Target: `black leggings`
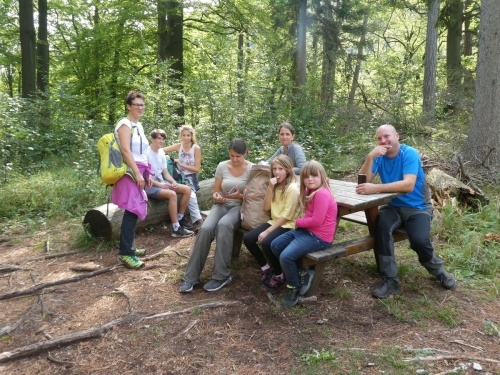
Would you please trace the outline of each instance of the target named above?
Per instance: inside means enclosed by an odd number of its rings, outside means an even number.
[[[259,235],[272,226],[268,223],[265,223],[245,234],[243,238],[244,244],[257,261],[260,267],[265,266],[269,262],[273,269],[273,274],[278,275],[282,273],[281,265],[278,258],[273,253],[271,249],[271,242],[276,238],[290,230],[282,227],[277,228],[267,235],[261,243],[262,252],[257,243]]]

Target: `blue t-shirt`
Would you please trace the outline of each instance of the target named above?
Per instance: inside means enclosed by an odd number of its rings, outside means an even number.
[[[403,176],[407,174],[412,174],[417,176],[415,185],[413,191],[399,197],[395,198],[391,201],[390,205],[397,207],[403,207],[416,208],[424,210],[431,205],[429,193],[425,181],[425,177],[420,157],[417,151],[413,148],[407,145],[401,144],[399,153],[396,157],[392,158],[385,156],[380,156],[374,159],[372,167],[372,173],[379,174],[382,183],[389,183],[403,180]]]

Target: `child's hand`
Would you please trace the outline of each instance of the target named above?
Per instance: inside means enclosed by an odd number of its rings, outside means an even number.
[[[278,177],[274,177],[270,179],[270,183],[269,185],[270,187],[274,187],[278,182],[279,184],[279,179]]]
[[[260,233],[258,237],[258,241],[261,242],[265,239],[268,234],[268,233],[267,229],[266,231]]]

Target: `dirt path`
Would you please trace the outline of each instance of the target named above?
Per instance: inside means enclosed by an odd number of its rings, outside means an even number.
[[[485,373],[500,374],[500,364],[493,362],[500,359],[500,338],[485,333],[483,320],[489,320],[499,326],[500,297],[468,289],[462,284],[454,293],[441,289],[431,277],[419,271],[413,256],[404,254],[399,261],[409,265],[410,271],[403,278],[402,297],[384,303],[371,297],[370,291],[378,281],[370,254],[362,254],[330,265],[322,282],[317,302],[288,310],[278,307],[261,291],[257,266],[246,251],[233,263],[233,283],[216,293],[207,293],[199,286],[189,295],[180,295],[178,291],[193,239],[172,239],[168,229],[159,228],[138,238],[138,246],[147,248],[150,254],[166,250],[166,255],[147,262],[151,269],[132,271],[120,267],[93,277],[44,289],[43,308],[38,295],[24,296],[0,301],[0,329],[13,326],[23,317],[22,323],[8,335],[1,335],[0,352],[4,353],[30,344],[46,342],[68,334],[99,327],[115,320],[135,316],[132,323],[117,325],[96,338],[72,343],[34,355],[0,364],[0,373],[17,374],[281,374],[297,373],[380,374],[414,373],[419,368],[433,374],[445,374],[463,364],[465,374],[473,373],[472,362],[477,362]],[[76,266],[107,267],[116,264],[116,253],[86,252],[44,260],[46,232],[31,236],[5,233],[0,239],[1,268],[14,265],[22,269],[0,273],[0,294],[30,288],[37,283],[48,282],[81,275],[69,268]],[[60,232],[53,240],[51,253],[71,251],[64,242],[65,234]],[[402,361],[417,356],[435,358],[415,363]],[[166,312],[176,313],[152,319],[139,318]],[[327,360],[326,353],[335,353],[334,360]],[[202,277],[206,281],[211,275],[205,270]],[[211,271],[211,259],[206,269]],[[215,307],[215,302],[227,305]]]

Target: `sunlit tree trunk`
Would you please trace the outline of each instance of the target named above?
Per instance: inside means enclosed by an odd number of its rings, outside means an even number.
[[[473,32],[470,27],[471,25],[471,16],[464,17],[464,44],[463,53],[464,57],[468,57],[473,56]],[[468,69],[464,69],[464,92],[468,93],[472,92],[474,88],[474,83],[473,72]],[[464,4],[464,9],[468,9],[472,4],[472,0],[466,0]]]
[[[358,46],[357,57],[357,61],[354,73],[351,87],[348,100],[349,106],[352,106],[354,103],[355,93],[358,86],[358,82],[360,71],[361,64],[363,57],[363,49],[366,37],[368,19],[369,15],[368,13],[364,15],[363,23],[363,27],[362,34]]]
[[[244,101],[243,82],[243,73],[244,51],[244,34],[240,32],[238,39],[238,47],[237,70],[237,85],[238,101],[241,103],[245,102]]]
[[[470,166],[476,170],[478,166],[482,166],[494,172],[500,170],[500,92],[499,88],[500,82],[500,45],[499,41],[500,29],[500,0],[482,0],[481,7],[481,15],[479,35],[479,43],[474,108],[473,116],[464,153],[466,160],[470,162]]]
[[[298,21],[297,36],[297,72],[296,83],[297,87],[304,85],[306,81],[306,38],[307,16],[307,0],[300,0],[300,5]]]
[[[428,0],[428,13],[426,38],[425,55],[425,64],[423,90],[423,110],[424,120],[429,123],[433,124],[435,119],[436,93],[436,80],[437,58],[437,48],[438,32],[437,23],[439,15],[440,0]]]
[[[47,31],[47,0],[38,0],[38,28],[37,53],[37,89],[44,93],[47,93],[49,74],[49,51]]]
[[[335,60],[337,32],[333,18],[333,13],[331,4],[328,1],[325,5],[322,31],[323,41],[322,66],[321,87],[321,96],[323,103],[327,106],[331,105],[333,101],[334,91]]]
[[[26,98],[33,97],[36,91],[36,40],[33,15],[33,0],[19,0],[20,39],[21,45],[22,84],[22,97]]]
[[[172,61],[171,68],[175,71],[173,77],[177,82],[178,87],[182,93],[183,89],[183,75],[184,71],[183,58],[183,11],[182,2],[175,0],[167,0],[166,4],[167,16],[167,30],[168,34],[166,48],[166,58]],[[184,98],[182,97],[178,99],[179,105],[176,109],[176,113],[179,117],[180,122],[184,124]]]

